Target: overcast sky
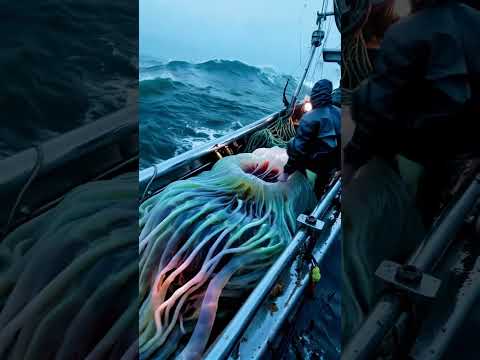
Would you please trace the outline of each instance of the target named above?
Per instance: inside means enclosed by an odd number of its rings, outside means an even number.
[[[150,55],[164,61],[179,60],[198,62],[214,59],[238,60],[257,66],[272,66],[283,73],[298,76],[303,69],[309,51],[311,34],[315,27],[316,11],[321,9],[322,0],[238,0],[234,1],[222,0],[140,0],[140,56]],[[319,66],[315,77],[324,76],[338,84],[339,68],[337,64],[325,64],[322,70]],[[330,48],[340,48],[340,37],[332,16],[331,27],[326,46]],[[330,0],[330,11],[333,7]]]

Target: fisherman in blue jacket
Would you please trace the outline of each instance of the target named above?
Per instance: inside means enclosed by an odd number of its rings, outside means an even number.
[[[315,186],[315,191],[318,196],[322,194],[325,186],[328,182],[332,174],[335,170],[340,168],[341,162],[340,140],[341,116],[340,109],[332,104],[332,83],[326,79],[322,79],[316,83],[312,89],[310,100],[313,108],[310,112],[304,114],[300,122],[295,138],[288,144],[287,151],[289,158],[287,163],[284,168],[284,172],[279,178],[280,181],[286,181],[290,175],[296,171],[305,172],[307,169],[317,174]]]

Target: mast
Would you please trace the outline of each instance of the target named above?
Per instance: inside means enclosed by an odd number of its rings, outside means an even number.
[[[289,106],[289,113],[293,112],[298,97],[302,88],[309,71],[317,50],[321,45],[325,37],[325,33],[322,29],[322,23],[326,20],[327,16],[333,16],[335,12],[327,12],[323,13],[317,12],[317,17],[316,24],[319,25],[317,29],[313,31],[311,39],[311,44],[310,55],[306,66],[300,81],[297,86]]]

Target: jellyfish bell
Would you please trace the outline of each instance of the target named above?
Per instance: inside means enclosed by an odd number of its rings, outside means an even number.
[[[288,160],[288,157],[286,149],[277,146],[270,148],[261,148],[256,150],[252,152],[252,155],[260,158],[267,159],[271,161],[272,165],[282,168],[285,166]]]
[[[288,159],[287,153],[285,149],[278,147],[274,147],[272,148],[261,148],[256,150],[249,156],[242,161],[240,165],[241,169],[246,173],[251,174],[267,182],[277,182],[278,177],[283,171]]]
[[[172,356],[188,359],[201,357],[210,340],[216,317],[229,317],[233,306],[226,306],[224,301],[237,302],[251,291],[292,238],[296,230],[296,219],[299,213],[313,208],[315,199],[312,187],[307,178],[299,173],[292,175],[287,183],[280,183],[277,179],[288,159],[286,150],[278,148],[257,149],[253,152],[229,156],[218,161],[211,170],[191,178],[175,182],[140,206],[140,295],[142,303],[140,310],[140,351],[142,358],[168,358]]]

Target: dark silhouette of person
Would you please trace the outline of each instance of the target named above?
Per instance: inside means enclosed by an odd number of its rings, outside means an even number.
[[[340,141],[341,114],[339,108],[332,104],[332,83],[326,79],[321,79],[313,87],[311,93],[310,100],[312,104],[312,110],[304,114],[300,121],[295,138],[288,144],[287,151],[289,159],[284,168],[284,172],[280,177],[280,181],[286,181],[289,175],[297,171],[305,172],[307,169],[317,174],[315,186],[315,191],[318,196],[323,192],[324,188],[333,172],[340,167],[341,158]]]
[[[344,162],[342,172],[344,183],[348,183],[358,169],[375,156],[387,159],[399,154],[423,165],[429,174],[444,174],[447,166],[460,158],[475,158],[480,156],[479,126],[480,112],[480,58],[477,54],[480,43],[474,29],[480,29],[480,11],[454,0],[417,0],[412,2],[413,13],[394,24],[387,31],[376,56],[374,70],[367,80],[354,92],[352,99],[352,118],[355,124],[354,136],[344,149]]]

